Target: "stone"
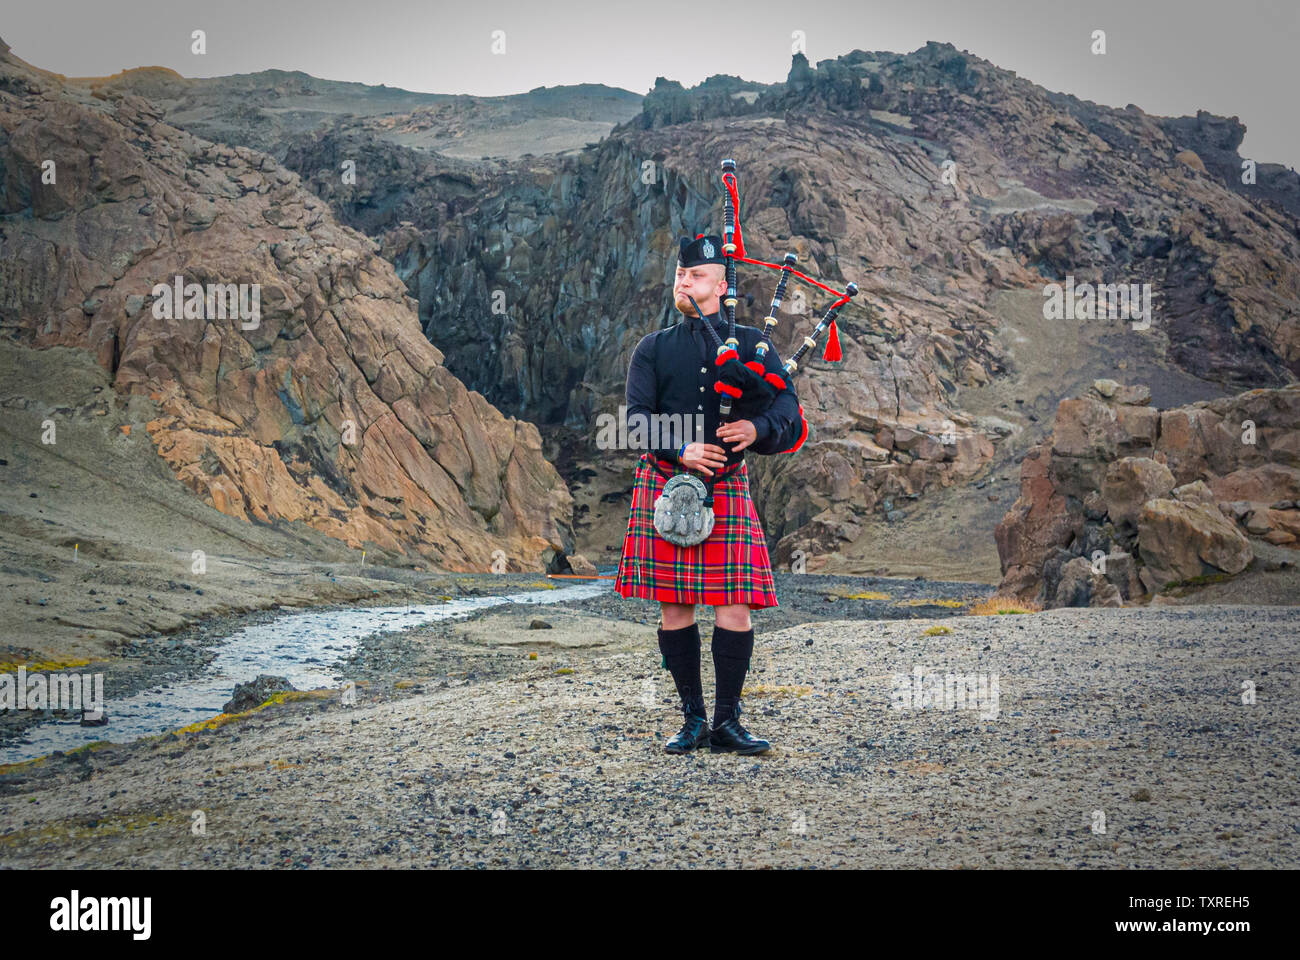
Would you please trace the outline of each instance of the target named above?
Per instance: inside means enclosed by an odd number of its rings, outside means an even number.
[[[1283,499],[1295,499],[1300,496],[1300,469],[1282,464],[1270,463],[1259,466],[1240,469],[1209,480],[1209,485],[1219,500],[1236,501],[1249,501],[1267,504]]]
[[[1120,447],[1129,448],[1153,448],[1157,440],[1159,424],[1159,412],[1156,408],[1148,406],[1118,406],[1116,410],[1117,421],[1121,431]]]
[[[583,554],[574,554],[567,558],[572,573],[581,576],[589,576],[593,577],[598,575],[597,568]]]
[[[1201,504],[1188,504],[1172,499],[1156,499],[1145,503],[1138,520],[1138,544],[1143,561],[1163,582],[1188,579],[1203,575],[1206,565],[1214,569],[1209,572],[1241,573],[1254,557],[1249,542],[1218,510]]]
[[[1092,596],[1093,570],[1087,558],[1077,557],[1065,563],[1061,569],[1060,581],[1056,589],[1051,607],[1089,607]]]
[[[1259,509],[1251,511],[1245,518],[1244,525],[1247,532],[1256,536],[1262,536],[1267,533],[1271,528],[1267,510]]]
[[[1095,585],[1090,602],[1090,606],[1119,608],[1124,605],[1121,593],[1115,585],[1104,580]]]
[[[297,689],[282,676],[260,675],[254,680],[236,685],[231,699],[222,708],[223,712],[229,714],[245,712],[263,704],[277,693],[292,691]]]
[[[1148,458],[1125,457],[1109,464],[1101,490],[1101,495],[1107,506],[1107,511],[1113,523],[1134,526],[1143,505],[1150,499],[1166,497],[1174,487],[1174,476],[1167,467]]]
[[[1294,509],[1279,510],[1270,508],[1266,515],[1270,530],[1280,531],[1291,535],[1296,538],[1300,539],[1300,510]]]
[[[1184,503],[1199,504],[1217,508],[1218,502],[1213,492],[1204,481],[1198,480],[1192,483],[1179,486],[1172,491],[1174,498]]]
[[[1116,402],[1120,404],[1146,407],[1151,401],[1151,392],[1149,387],[1144,385],[1123,385],[1118,388],[1113,397]]]
[[[1204,174],[1206,171],[1204,164],[1196,152],[1189,150],[1183,150],[1176,154],[1174,158],[1176,161],[1192,169]]]
[[[1122,600],[1134,600],[1144,592],[1138,573],[1137,563],[1132,555],[1123,551],[1114,551],[1105,555],[1102,575],[1107,582],[1115,586]]]

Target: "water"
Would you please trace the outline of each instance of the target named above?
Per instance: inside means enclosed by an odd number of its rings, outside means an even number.
[[[343,678],[337,663],[354,652],[360,640],[377,633],[412,628],[433,621],[457,619],[484,608],[507,604],[548,604],[589,598],[609,589],[613,581],[597,580],[544,590],[505,595],[458,598],[438,605],[391,606],[283,614],[268,622],[248,626],[233,634],[218,650],[217,656],[198,677],[144,690],[126,699],[108,700],[104,705],[110,723],[101,727],[82,727],[78,721],[49,721],[27,729],[21,742],[0,747],[0,765],[44,756],[56,750],[67,751],[98,740],[125,742],[183,727],[219,714],[238,684],[265,674],[283,676],[298,690],[341,686]]]

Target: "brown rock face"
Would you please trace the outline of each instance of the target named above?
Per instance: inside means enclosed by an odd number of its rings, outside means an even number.
[[[297,177],[260,153],[208,143],[167,125],[150,103],[128,93],[87,98],[9,55],[0,60],[0,274],[0,322],[17,338],[37,348],[57,345],[87,348],[113,374],[116,390],[154,396],[164,413],[147,426],[160,454],[186,485],[227,514],[261,522],[300,521],[351,544],[459,570],[485,568],[499,548],[512,569],[534,569],[570,545],[571,498],[559,477],[543,457],[537,428],[503,416],[441,366],[442,354],[425,339],[405,288],[370,240],[335,223],[325,204],[301,188]],[[213,287],[245,284],[242,300]],[[54,162],[55,182],[42,183],[45,161]],[[178,275],[183,295],[171,302]]]
[[[1055,548],[1068,546],[1083,529],[1083,518],[1067,504],[1066,497],[1055,488],[1051,476],[1052,450],[1039,446],[1029,452],[1022,463],[1020,495],[994,532],[1004,576],[998,592],[1020,596],[1032,595],[1038,589],[1042,573],[1042,562]]]
[[[785,84],[759,84],[715,75],[691,90],[662,77],[636,117],[585,149],[500,162],[431,155],[399,144],[473,143],[475,109],[395,105],[378,118],[364,103],[348,106],[361,120],[326,119],[304,131],[296,86],[334,104],[342,94],[317,81],[252,77],[236,83],[189,82],[175,122],[195,124],[195,107],[224,138],[277,130],[276,147],[342,221],[376,238],[419,304],[421,322],[455,374],[503,410],[529,420],[566,447],[565,463],[623,464],[625,455],[592,449],[593,420],[621,403],[628,356],[641,336],[674,318],[666,296],[674,237],[722,222],[716,160],[737,158],[747,243],[758,258],[797,252],[803,269],[837,282],[856,280],[863,293],[840,317],[844,364],[805,363],[798,385],[813,432],[799,459],[827,461],[805,466],[789,458],[754,459],[756,499],[780,561],[792,549],[892,514],[923,513],[932,492],[989,472],[996,436],[961,409],[963,388],[996,384],[1034,354],[1038,337],[1004,343],[1003,291],[1041,292],[1049,281],[1150,284],[1155,308],[1148,333],[1127,335],[1122,347],[1135,362],[1169,361],[1226,389],[1286,383],[1300,370],[1300,253],[1294,217],[1300,177],[1261,164],[1259,184],[1240,184],[1241,125],[1229,117],[1159,118],[1054,94],[942,42],[904,54],[859,50],[812,66],[799,54]],[[1121,455],[1153,456],[1155,410],[1117,386],[1109,399],[1128,405],[1120,425],[1132,439]],[[787,296],[776,345],[786,355],[825,305],[815,294],[800,306]],[[741,269],[739,319],[760,324],[773,288],[770,274]],[[1043,410],[1010,426],[1024,429],[1080,385],[1058,380],[1041,393]],[[340,181],[340,162],[364,156],[355,185]],[[921,435],[907,447],[877,438],[896,429]],[[1065,454],[1056,463],[1064,472],[1087,465]],[[212,99],[220,89],[242,96],[234,105]],[[227,121],[266,108],[255,125]],[[1100,483],[1101,476],[1075,474],[1074,487]],[[569,474],[574,486],[588,486],[579,466]],[[943,444],[948,420],[957,442]],[[833,475],[833,489],[810,486]]]
[[[1144,406],[1148,393],[1107,384],[1099,394],[1113,399],[1073,398],[1061,401],[1052,440],[1029,451],[1021,466],[1021,495],[997,527],[996,538],[1003,571],[1002,592],[1055,604],[1110,602],[1114,600],[1083,572],[1082,560],[1107,559],[1100,573],[1127,600],[1172,582],[1215,572],[1238,574],[1249,565],[1254,554],[1247,533],[1287,547],[1300,543],[1295,504],[1300,495],[1300,458],[1296,453],[1300,430],[1300,383],[1275,390],[1254,390],[1235,396],[1159,412]],[[1140,444],[1154,445],[1153,457],[1118,456]]]

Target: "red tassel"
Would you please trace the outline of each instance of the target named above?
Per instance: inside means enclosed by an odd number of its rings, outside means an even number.
[[[831,320],[829,336],[823,359],[830,362],[841,362],[842,356],[835,320]]]

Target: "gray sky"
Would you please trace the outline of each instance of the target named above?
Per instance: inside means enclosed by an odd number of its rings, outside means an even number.
[[[1054,91],[1121,108],[1131,102],[1154,115],[1192,115],[1199,109],[1240,118],[1248,127],[1242,155],[1300,169],[1300,112],[1293,100],[1300,85],[1300,2],[1296,0],[1081,0],[1077,3],[1023,0],[811,0],[709,5],[668,0],[640,3],[581,0],[506,2],[383,0],[43,0],[7,5],[0,32],[18,56],[39,67],[72,76],[104,76],[135,65],[163,65],[189,76],[216,76],[274,68],[426,92],[498,95],[561,84],[599,82],[644,94],[659,74],[691,86],[717,72],[763,82],[783,81],[789,68],[792,30],[803,30],[812,63],[857,49],[909,52],[931,40],[948,42]],[[190,33],[198,27],[207,31],[207,55],[192,55]],[[1106,30],[1107,55],[1090,54],[1092,30]],[[493,30],[505,30],[505,55],[491,53]]]

